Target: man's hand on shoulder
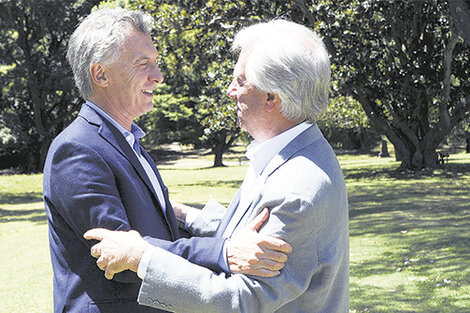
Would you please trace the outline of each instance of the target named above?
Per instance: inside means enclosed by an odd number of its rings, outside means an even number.
[[[269,210],[265,207],[262,212],[243,230],[235,236],[230,239],[227,244],[227,259],[229,266],[230,272],[263,277],[273,277],[279,275],[281,270],[284,266],[288,258],[286,255],[292,251],[291,245],[281,239],[270,236],[258,234],[258,230],[262,226],[269,216]]]

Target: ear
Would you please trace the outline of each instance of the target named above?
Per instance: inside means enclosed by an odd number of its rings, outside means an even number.
[[[109,82],[107,72],[105,66],[99,63],[95,63],[90,66],[90,72],[93,83],[103,88],[108,87]]]
[[[281,100],[279,96],[275,93],[267,93],[267,99],[266,97],[265,107],[266,111],[271,112],[279,108]]]

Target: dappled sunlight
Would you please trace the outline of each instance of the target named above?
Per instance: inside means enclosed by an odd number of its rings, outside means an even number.
[[[349,197],[350,217],[350,289],[351,312],[378,312],[389,313],[392,306],[394,313],[424,312],[445,313],[467,313],[470,306],[470,244],[470,155],[461,154],[439,169],[414,172],[400,170],[398,163],[393,160],[361,155],[343,155],[339,158],[344,170]],[[0,234],[5,249],[16,255],[19,243],[33,240],[27,236],[41,236],[42,280],[51,283],[50,263],[47,246],[47,222],[41,195],[42,175],[5,175],[0,177]],[[200,208],[212,197],[227,206],[242,182],[247,169],[247,164],[236,164],[222,168],[200,167],[195,156],[188,161],[176,161],[170,166],[161,168],[160,172],[170,192],[170,199]],[[212,160],[207,156],[202,156],[206,163]],[[29,231],[29,235],[24,235],[25,228]],[[29,266],[28,262],[22,262],[23,266]],[[28,249],[37,249],[30,245]]]
[[[414,172],[401,172],[396,168],[387,166],[381,171],[362,162],[345,170],[350,204],[351,268],[351,306],[360,312],[390,312],[380,304],[392,300],[394,304],[394,312],[467,312],[470,305],[470,297],[461,297],[470,292],[470,268],[467,263],[470,258],[470,185],[470,167],[468,161],[470,156],[460,157],[462,163],[446,165],[439,169]]]

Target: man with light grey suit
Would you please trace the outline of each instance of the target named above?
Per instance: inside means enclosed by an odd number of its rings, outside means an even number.
[[[115,232],[99,229],[88,231],[86,238],[103,240],[91,249],[101,268],[113,273],[128,269],[136,271],[143,280],[138,299],[140,304],[177,312],[349,312],[349,251],[347,194],[341,169],[334,153],[315,123],[328,103],[330,72],[328,54],[320,38],[307,28],[281,19],[246,27],[235,36],[233,47],[240,53],[227,94],[237,101],[238,126],[250,133],[255,140],[248,146],[247,153],[250,163],[244,182],[225,212],[220,222],[211,218],[211,213],[217,217],[223,206],[211,200],[199,215],[194,216],[194,209],[175,203],[178,219],[186,219],[188,230],[195,234],[230,238],[255,220],[257,215],[268,207],[269,218],[258,232],[281,238],[291,244],[292,251],[279,276],[263,278],[238,274],[228,275],[215,273],[159,248],[149,246],[136,232]]]

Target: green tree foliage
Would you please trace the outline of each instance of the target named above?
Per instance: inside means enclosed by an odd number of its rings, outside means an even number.
[[[155,110],[139,121],[146,127],[148,144],[176,141],[212,147],[216,166],[222,165],[222,156],[240,134],[235,118],[235,104],[225,94],[237,56],[230,51],[232,35],[244,26],[278,17],[286,18],[307,25],[321,34],[331,55],[334,95],[331,106],[321,123],[327,131],[335,126],[357,134],[371,127],[378,133],[385,135],[395,147],[395,152],[403,167],[418,168],[437,166],[436,148],[455,126],[468,117],[470,109],[469,52],[461,37],[468,38],[469,1],[418,1],[368,0],[364,1],[246,0],[229,1],[223,0],[114,0],[110,5],[124,5],[151,13],[156,19],[155,40],[161,55],[160,65],[166,80],[159,88],[159,95],[155,97]],[[78,23],[99,1],[20,0],[16,1],[0,0],[0,81],[2,88],[0,99],[0,127],[6,139],[1,145],[14,143],[17,151],[28,155],[27,167],[32,170],[41,168],[47,148],[52,138],[71,121],[81,102],[75,91],[69,67],[64,60],[68,38]]]
[[[237,56],[230,51],[234,31],[251,24],[264,18],[268,19],[284,14],[292,5],[284,1],[224,1],[220,0],[204,1],[190,1],[186,0],[157,2],[145,0],[131,2],[132,6],[147,12],[152,12],[157,21],[155,37],[161,56],[160,66],[166,78],[165,84],[170,87],[171,95],[179,99],[187,99],[185,103],[179,102],[193,114],[185,117],[189,122],[181,124],[182,127],[193,127],[191,131],[180,129],[181,133],[201,135],[194,142],[203,144],[211,148],[215,156],[214,166],[223,166],[222,159],[223,155],[241,134],[236,122],[235,103],[224,94],[231,80],[231,75]],[[160,112],[162,108],[157,104],[155,114],[163,116]]]
[[[359,103],[350,97],[340,96],[331,98],[329,106],[317,123],[328,140],[331,145],[339,149],[368,151],[376,146],[381,136],[372,129],[366,114]]]
[[[194,110],[188,106],[197,101],[185,96],[171,94],[169,85],[165,84],[157,85],[156,97],[154,95],[154,107],[152,111],[140,117],[138,123],[147,133],[143,140],[143,145],[152,146],[160,144],[176,142],[198,146],[198,138],[201,136],[202,132]]]
[[[381,133],[387,136],[394,146],[397,157],[402,163],[402,167],[418,169],[437,166],[436,149],[440,142],[469,114],[470,102],[464,98],[470,93],[470,78],[469,50],[464,45],[453,25],[447,2],[441,1],[350,1],[346,2],[324,1],[315,6],[305,7],[306,21],[313,23],[326,38],[332,55],[332,63],[336,66],[335,77],[340,94],[350,96],[361,104],[374,127]]]
[[[215,155],[214,166],[222,166],[222,155],[228,150],[239,134],[239,130],[233,117],[234,105],[223,93],[228,84],[232,63],[228,59],[230,46],[227,40],[231,34],[231,30],[223,25],[220,17],[225,5],[220,1],[162,1],[157,4],[152,1],[134,1],[133,7],[152,13],[156,20],[155,38],[160,54],[160,66],[165,77],[164,88],[168,93],[158,97],[154,111],[147,117],[142,118],[147,120],[145,124],[149,128],[155,122],[156,137],[210,147]],[[188,113],[172,120],[170,116],[170,110],[174,115],[179,110]],[[168,137],[163,135],[169,131],[182,137]],[[169,127],[170,123],[174,127],[172,131]],[[160,117],[156,122],[153,117]],[[180,107],[177,111],[171,108]]]
[[[97,1],[69,1],[49,0],[35,1],[29,0],[7,1],[1,0],[0,5],[0,56],[1,64],[6,66],[0,73],[0,84],[2,91],[0,98],[0,127],[8,129],[15,144],[15,151],[6,151],[10,154],[14,153],[22,155],[24,159],[23,168],[32,171],[41,170],[50,142],[69,122],[79,107],[81,101],[74,89],[73,79],[65,58],[68,38],[78,23],[81,16],[88,14]]]

